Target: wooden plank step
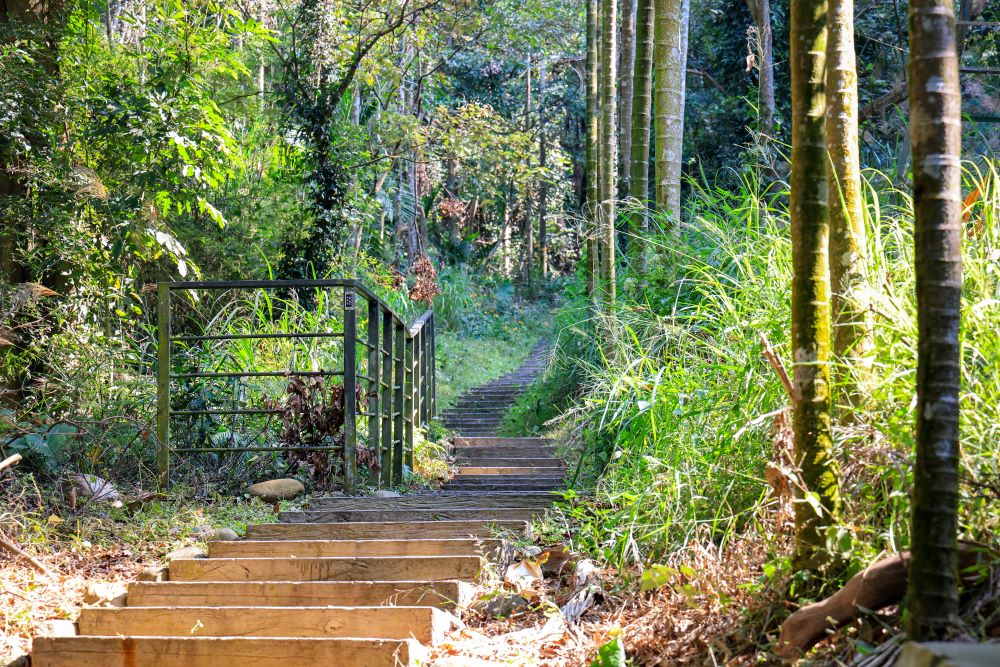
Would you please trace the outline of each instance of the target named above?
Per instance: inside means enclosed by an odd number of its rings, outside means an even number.
[[[412,638],[425,644],[436,644],[459,623],[450,613],[428,606],[405,607],[393,606],[354,607],[160,607],[84,608],[77,621],[79,635],[150,637],[155,636],[214,637],[288,637],[402,639]]]
[[[256,540],[287,539],[382,539],[405,538],[474,537],[490,537],[498,528],[523,533],[528,529],[527,521],[423,521],[359,523],[341,522],[337,523],[291,524],[261,524],[248,526],[246,538]]]
[[[249,605],[265,607],[320,606],[372,606],[391,605],[414,606],[434,606],[445,609],[468,606],[475,594],[476,587],[471,583],[452,580],[435,581],[348,581],[292,582],[269,581],[257,582],[133,582],[128,584],[128,607],[166,606],[245,606]]]
[[[332,557],[310,558],[217,558],[175,559],[169,563],[169,577],[171,581],[339,581],[362,580],[396,581],[425,580],[446,580],[477,581],[483,560],[477,556],[407,556],[403,557]]]
[[[549,438],[533,437],[479,437],[457,436],[454,442],[455,446],[460,447],[500,446],[513,445],[553,445],[555,441]]]
[[[330,498],[318,498],[310,500],[308,510],[351,509],[434,509],[443,508],[460,509],[514,507],[531,507],[546,506],[554,500],[550,494],[540,493],[527,493],[522,495],[510,494],[485,494],[460,496],[424,495],[412,495],[395,498],[362,498],[352,497]]]
[[[493,457],[479,456],[472,458],[461,456],[459,460],[462,466],[474,465],[476,467],[487,467],[491,468],[510,467],[543,468],[556,468],[565,469],[565,463],[559,459],[551,458],[503,457]]]
[[[481,481],[461,481],[461,477],[455,479],[459,481],[451,481],[445,484],[444,489],[448,491],[478,491],[487,492],[529,490],[536,491],[547,490],[552,491],[564,489],[566,483],[562,480],[545,480],[529,482],[509,482],[499,481],[495,482]],[[498,481],[503,479],[497,476]]]
[[[498,457],[511,458],[515,457],[538,458],[550,458],[555,456],[556,448],[551,446],[521,445],[511,445],[505,446],[495,445],[493,446],[474,446],[456,447],[452,450],[456,455],[469,459],[474,459],[482,457]]]
[[[461,466],[457,475],[463,476],[467,475],[532,476],[551,476],[554,470],[559,470],[563,468],[523,466]]]
[[[307,557],[432,556],[449,555],[487,555],[495,552],[501,545],[499,540],[480,540],[464,538],[451,539],[403,540],[299,540],[221,541],[209,543],[209,558],[262,558]]]
[[[519,507],[495,509],[409,509],[387,510],[378,509],[370,510],[338,510],[334,509],[290,511],[280,512],[278,516],[279,521],[287,523],[381,522],[402,522],[408,520],[419,522],[456,520],[461,521],[529,521],[538,512],[538,508],[524,508]]]
[[[57,638],[38,637],[33,640],[32,667],[196,667],[272,667],[276,665],[334,665],[376,667],[395,667],[425,664],[429,652],[415,640],[337,639],[299,638],[295,639],[218,637],[145,637],[141,638],[119,637],[78,636]]]

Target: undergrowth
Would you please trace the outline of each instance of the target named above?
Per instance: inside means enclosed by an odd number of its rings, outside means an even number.
[[[773,531],[758,529],[771,521],[779,533],[788,528],[789,501],[768,484],[768,463],[780,463],[790,444],[783,420],[789,401],[774,369],[764,356],[765,339],[785,361],[791,358],[788,347],[791,264],[786,185],[764,184],[747,174],[734,192],[693,182],[686,223],[651,241],[646,277],[641,284],[627,266],[622,274],[619,305],[611,315],[594,316],[587,296],[577,293],[561,312],[556,366],[514,409],[528,418],[529,430],[543,430],[543,422],[572,434],[578,454],[576,480],[595,480],[592,498],[556,513],[542,529],[571,546],[618,568],[646,568],[707,539],[721,551],[750,533],[765,541]],[[865,173],[869,261],[877,335],[876,379],[860,406],[837,405],[836,446],[844,473],[844,525],[828,528],[828,549],[850,564],[844,577],[882,556],[908,547],[916,335],[912,247],[912,208],[909,196],[878,171]],[[1000,529],[1000,455],[997,436],[1000,412],[1000,183],[995,160],[966,165],[964,192],[979,192],[967,205],[964,253],[961,538],[997,546]],[[773,548],[762,568],[764,578],[783,579],[791,573],[783,548]],[[837,361],[840,377],[849,371]],[[607,342],[595,346],[595,334]]]

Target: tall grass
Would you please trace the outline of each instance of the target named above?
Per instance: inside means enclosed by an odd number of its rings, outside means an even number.
[[[784,184],[765,186],[748,175],[734,192],[694,183],[686,224],[653,240],[649,271],[642,281],[626,272],[623,301],[615,313],[596,322],[578,316],[559,339],[564,350],[592,350],[565,363],[584,369],[581,398],[572,412],[584,415],[578,430],[583,471],[597,480],[593,500],[567,512],[574,525],[570,540],[616,565],[654,561],[701,535],[723,544],[777,507],[765,478],[765,468],[774,455],[774,419],[790,402],[777,375],[763,355],[764,338],[787,360],[791,255]],[[831,547],[859,562],[884,549],[901,549],[907,542],[916,338],[912,259],[912,210],[908,195],[892,188],[890,178],[873,171],[866,174],[869,249],[877,327],[877,381],[869,387],[869,400],[857,408],[839,404],[835,433],[845,472],[846,524]],[[995,543],[1000,525],[997,429],[1000,421],[1000,183],[995,162],[987,161],[967,168],[965,191],[979,190],[979,197],[967,212],[963,317],[963,535],[969,538]],[[593,326],[610,333],[610,344],[601,349],[581,343],[581,335]],[[573,313],[593,312],[577,301]]]

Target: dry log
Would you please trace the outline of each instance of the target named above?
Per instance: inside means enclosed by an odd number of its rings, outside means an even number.
[[[1,461],[0,462],[0,471],[8,467],[17,463],[22,460],[22,454],[14,454]]]
[[[909,551],[877,562],[853,577],[845,586],[825,600],[805,606],[792,614],[782,624],[776,650],[778,654],[786,658],[794,658],[827,636],[828,632],[842,627],[859,617],[867,610],[878,610],[898,601],[904,596],[907,587]],[[964,569],[976,563],[978,556],[984,553],[982,546],[968,543],[960,543],[959,548],[960,569]]]

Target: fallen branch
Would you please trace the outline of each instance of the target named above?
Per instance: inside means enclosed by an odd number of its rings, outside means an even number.
[[[1,461],[0,462],[0,471],[6,468],[19,462],[23,458],[21,454],[14,454]]]
[[[1,536],[0,537],[0,546],[5,550],[10,552],[28,562],[34,569],[50,578],[54,580],[55,576],[53,572],[47,568],[39,561],[12,542]]]
[[[794,402],[797,397],[797,393],[791,381],[780,356],[773,348],[764,333],[760,333],[759,336],[764,348],[764,355],[765,355],[779,377],[790,399]]]
[[[876,611],[900,600],[905,594],[907,587],[909,552],[905,552],[875,563],[850,579],[845,586],[825,600],[805,606],[792,614],[782,624],[776,650],[778,654],[786,658],[792,658],[807,650],[827,636],[828,632],[844,626],[868,611]],[[983,549],[981,545],[959,543],[960,571],[965,569],[976,562]]]
[[[858,114],[859,122],[863,122],[871,118],[880,116],[893,106],[902,102],[906,99],[908,90],[906,80],[895,83],[888,92],[864,105],[860,110]]]

